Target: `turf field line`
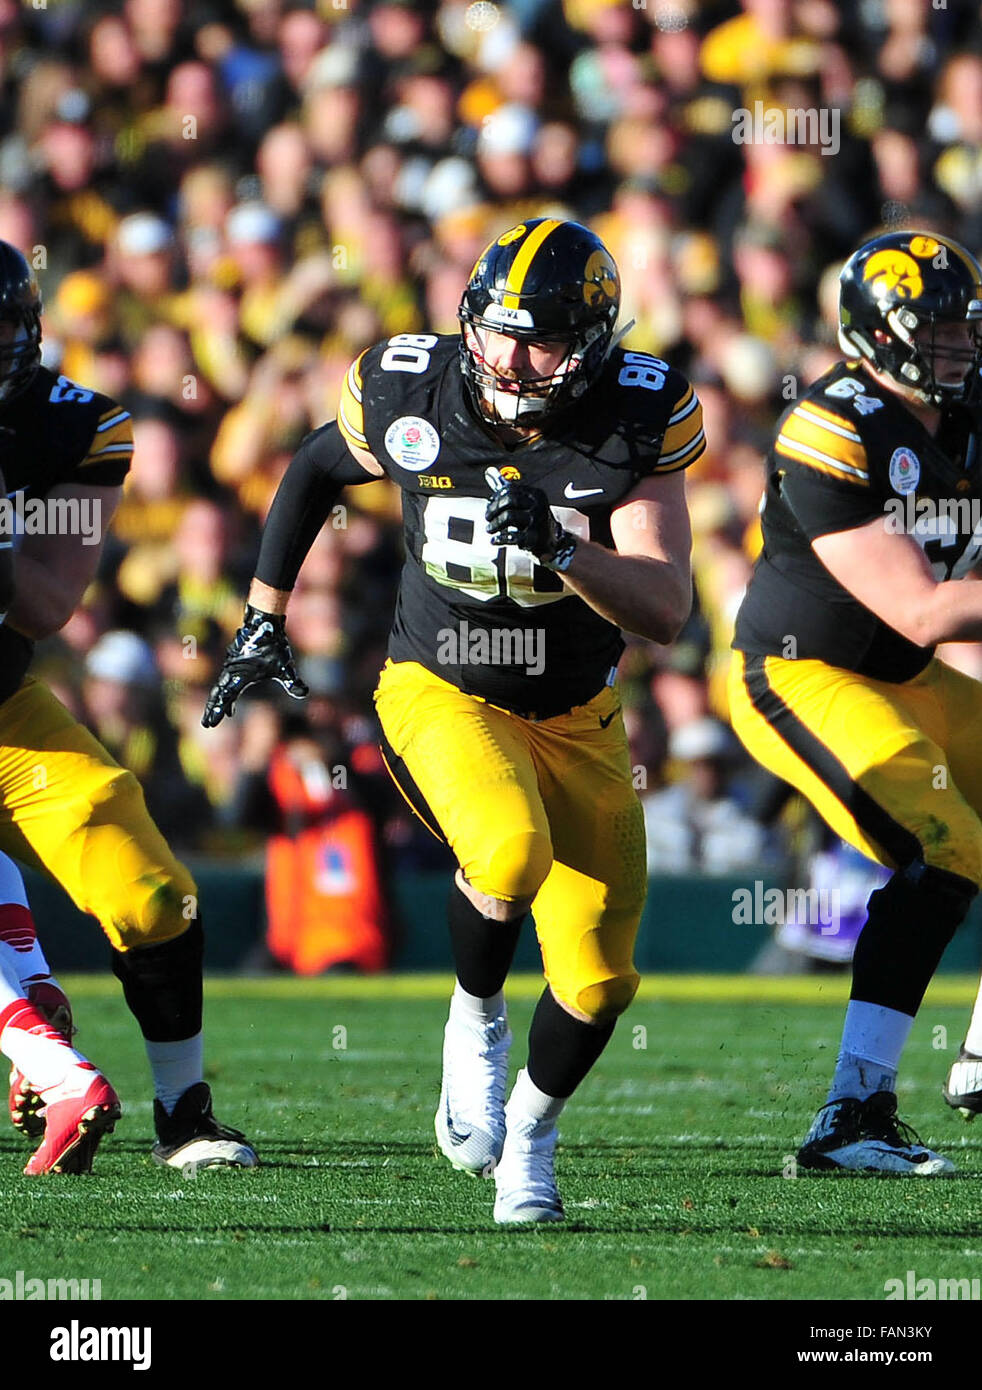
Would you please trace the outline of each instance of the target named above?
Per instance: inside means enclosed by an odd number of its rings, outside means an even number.
[[[450,974],[405,974],[306,978],[284,977],[263,978],[214,976],[206,978],[206,995],[212,999],[299,1000],[448,1000],[454,983]],[[848,1000],[849,978],[845,975],[763,977],[747,975],[650,975],[642,980],[636,1002],[710,1002],[832,1005],[840,1009]],[[974,1002],[979,980],[974,976],[950,975],[937,978],[929,988],[925,1004],[939,1006],[968,1006]],[[70,996],[82,999],[121,998],[119,983],[109,973],[59,976]],[[507,997],[517,1000],[536,1001],[544,986],[540,975],[517,974],[508,978]]]

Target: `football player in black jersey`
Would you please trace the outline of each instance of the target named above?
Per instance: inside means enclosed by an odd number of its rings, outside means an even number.
[[[40,366],[41,300],[37,279],[19,250],[0,241],[0,445],[5,517],[18,498],[13,574],[17,588],[0,629],[0,1005],[0,1047],[12,1062],[10,1109],[15,1126],[41,1142],[25,1172],[87,1172],[102,1134],[112,1128],[121,1110],[114,1090],[71,1045],[71,1010],[38,946],[20,875],[6,854],[44,871],[61,883],[80,909],[97,916],[113,947],[113,967],[145,1038],[155,1086],[156,1160],[185,1170],[210,1165],[254,1166],[257,1157],[242,1135],[216,1123],[202,1069],[201,1018],[202,941],[194,881],[173,855],[147,813],[140,786],[28,671],[35,640],[55,633],[67,622],[93,576],[133,450],[130,416],[116,403]]]
[[[869,899],[868,918],[856,946],[851,997],[831,1091],[799,1153],[800,1166],[929,1175],[952,1168],[897,1120],[895,1086],[899,1057],[927,985],[982,881],[982,684],[940,662],[933,649],[943,641],[982,641],[982,593],[977,568],[982,549],[982,271],[966,249],[942,235],[909,231],[884,234],[858,248],[841,275],[840,344],[850,358],[822,376],[782,418],[769,459],[763,518],[763,550],[737,619],[729,697],[734,727],[754,757],[807,795],[838,834],[895,872]],[[948,1101],[982,1108],[982,1012],[977,1008],[966,1043],[948,1081]]]
[[[401,334],[362,353],[347,375],[337,421],[310,434],[288,469],[269,516],[245,618],[205,711],[204,724],[216,724],[250,683],[268,676],[302,696],[284,631],[284,615],[299,565],[343,486],[387,475],[403,490],[406,556],[386,663],[375,695],[388,767],[411,804],[459,861],[448,913],[457,980],[445,1033],[443,1083],[435,1124],[440,1149],[457,1169],[496,1175],[495,1220],[505,1224],[563,1219],[553,1168],[557,1116],[606,1044],[639,984],[631,955],[646,891],[643,816],[635,793],[615,680],[623,626],[664,644],[673,640],[690,610],[689,531],[682,471],[704,451],[700,405],[686,379],[660,359],[613,346],[620,292],[616,266],[598,237],[578,224],[541,217],[508,230],[480,256],[462,296],[460,335]],[[548,981],[531,1025],[528,1063],[504,1104],[510,1034],[502,991],[524,918],[532,908]]]

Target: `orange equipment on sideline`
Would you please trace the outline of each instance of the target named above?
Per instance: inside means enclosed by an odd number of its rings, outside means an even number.
[[[268,782],[290,832],[272,836],[267,849],[266,899],[268,949],[281,964],[301,975],[316,975],[337,964],[350,964],[365,972],[384,970],[389,956],[389,924],[373,822],[367,813],[355,806],[346,788],[334,786],[331,771],[320,758],[304,759],[292,756],[289,744],[273,753]]]

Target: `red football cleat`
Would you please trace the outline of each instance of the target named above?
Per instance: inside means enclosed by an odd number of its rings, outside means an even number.
[[[45,1092],[42,1114],[45,1121],[45,1138],[24,1169],[24,1174],[33,1176],[53,1172],[77,1174],[91,1172],[93,1158],[103,1134],[112,1131],[121,1113],[119,1098],[107,1080],[90,1065],[76,1068],[66,1082]],[[91,1079],[86,1086],[86,1078],[90,1073]]]
[[[45,1104],[24,1075],[16,1067],[12,1067],[9,1078],[9,1112],[12,1126],[29,1138],[38,1140],[44,1133],[45,1121],[39,1113]],[[62,990],[51,982],[41,982],[28,987],[27,999],[54,1028],[70,1041],[75,1032],[70,1002]]]

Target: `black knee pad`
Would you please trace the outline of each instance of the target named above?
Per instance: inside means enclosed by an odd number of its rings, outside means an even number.
[[[182,935],[161,944],[112,953],[112,971],[121,982],[126,1001],[148,1041],[179,1041],[196,1035],[202,1027],[202,990],[203,932],[199,915]]]
[[[470,994],[487,998],[497,993],[503,986],[511,966],[527,911],[506,920],[494,921],[483,916],[454,881],[448,905],[448,918],[451,943],[457,977],[463,989]]]
[[[528,1072],[533,1084],[549,1096],[568,1098],[592,1068],[613,1034],[616,1018],[588,1023],[574,1017],[561,1007],[548,987],[540,998],[533,1017],[529,1034]]]
[[[876,910],[915,916],[926,931],[944,936],[946,945],[964,920],[978,891],[978,886],[970,879],[950,871],[927,865],[921,860],[915,860],[893,875],[886,885],[871,895],[868,905],[871,918]]]
[[[852,998],[878,1004],[914,1016],[945,949],[966,916],[978,889],[971,879],[916,861],[895,873],[885,886],[873,892],[868,902],[868,919],[857,941],[854,958]]]

